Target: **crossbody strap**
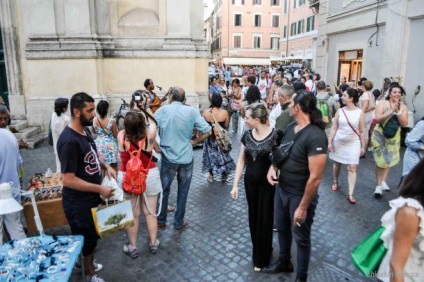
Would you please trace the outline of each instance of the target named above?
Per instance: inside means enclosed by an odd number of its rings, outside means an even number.
[[[348,124],[357,136],[360,138],[360,135],[354,128],[350,123],[348,118],[343,108],[342,107],[342,111],[345,117]]]

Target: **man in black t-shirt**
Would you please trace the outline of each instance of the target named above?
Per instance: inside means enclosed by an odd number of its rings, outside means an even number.
[[[95,263],[93,254],[97,244],[98,236],[96,232],[90,208],[97,207],[101,202],[100,194],[107,199],[113,195],[113,190],[109,187],[101,186],[102,178],[101,171],[101,167],[107,170],[108,176],[116,178],[116,173],[110,166],[98,158],[95,144],[90,134],[83,129],[87,126],[91,126],[95,115],[94,99],[87,94],[81,92],[72,96],[70,104],[72,118],[70,124],[64,130],[58,139],[57,148],[58,154],[61,164],[62,179],[63,183],[62,201],[65,214],[69,222],[71,229],[73,235],[84,235],[84,245],[82,250],[84,258],[84,263],[85,269],[90,281],[102,282],[104,280],[98,277],[95,273],[103,268],[102,265]]]
[[[273,264],[262,270],[267,273],[293,272],[293,265],[291,261],[291,244],[293,236],[297,245],[297,276],[296,281],[306,281],[311,250],[310,234],[316,207],[318,202],[318,195],[317,191],[323,175],[327,157],[327,138],[324,131],[325,125],[321,113],[316,107],[317,103],[316,97],[310,92],[302,90],[292,96],[290,104],[290,114],[296,121],[288,125],[282,144],[294,141],[288,159],[278,168],[271,166],[268,172],[268,181],[272,184],[279,184],[275,194],[274,220],[278,235],[280,247],[279,259]],[[277,169],[281,172],[277,181]]]

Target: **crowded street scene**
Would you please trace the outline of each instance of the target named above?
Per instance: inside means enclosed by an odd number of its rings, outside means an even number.
[[[424,101],[421,87],[424,83],[418,67],[424,60],[419,48],[424,30],[424,7],[417,1],[244,0],[118,1],[84,3],[7,1],[0,7],[1,38],[0,97],[0,281],[380,281],[389,282],[424,281]],[[402,44],[390,44],[390,36],[398,37]]]

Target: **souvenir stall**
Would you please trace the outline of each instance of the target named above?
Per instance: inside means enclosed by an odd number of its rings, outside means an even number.
[[[47,176],[40,174],[36,174],[31,178],[28,190],[33,191],[39,212],[40,218],[44,228],[49,228],[64,225],[68,225],[68,222],[64,213],[62,203],[62,182],[60,173],[48,173]],[[26,220],[29,234],[35,234],[37,229],[34,220],[34,215],[32,205],[30,199],[25,199],[24,208],[24,213]]]

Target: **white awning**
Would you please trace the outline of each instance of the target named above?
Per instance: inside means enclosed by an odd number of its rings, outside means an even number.
[[[223,63],[226,65],[270,65],[270,63],[271,63],[269,58],[242,58],[230,57],[227,57],[223,58]]]

